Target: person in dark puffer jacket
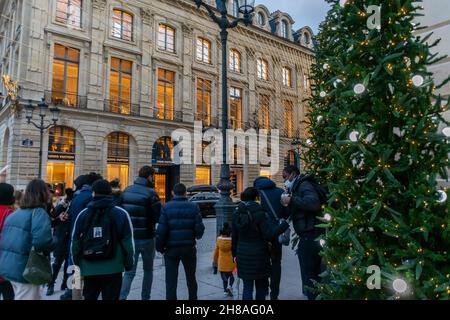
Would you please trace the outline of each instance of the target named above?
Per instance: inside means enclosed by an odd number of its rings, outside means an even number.
[[[196,279],[196,266],[197,260],[196,253],[196,240],[201,239],[204,233],[205,227],[202,221],[200,210],[197,204],[189,202],[186,196],[186,187],[182,184],[176,184],[173,189],[174,198],[162,208],[161,215],[156,233],[156,248],[158,252],[164,253],[166,272],[166,300],[177,300],[177,292],[178,270],[180,261],[182,262],[185,270],[189,296],[189,300],[197,300],[197,291],[198,287]]]
[[[320,223],[316,216],[321,213],[321,205],[319,195],[315,187],[316,182],[312,176],[302,175],[297,167],[293,166],[287,166],[282,173],[285,180],[285,185],[289,192],[290,196],[281,200],[282,205],[287,206],[293,221],[295,231],[299,237],[299,241],[297,251],[301,272],[303,292],[310,300],[315,300],[317,295],[309,289],[314,287],[313,280],[320,281],[321,265],[321,259],[320,255],[321,247],[317,238],[322,231],[314,226]]]
[[[160,199],[158,195],[152,187],[155,170],[149,166],[143,166],[139,172],[139,177],[135,180],[134,184],[126,188],[121,195],[118,205],[128,212],[131,218],[134,232],[135,250],[135,256],[134,258],[135,264],[131,271],[125,273],[123,280],[120,298],[122,300],[126,300],[129,294],[133,280],[136,274],[137,263],[140,255],[142,256],[144,273],[142,285],[141,300],[149,300],[150,298],[153,279],[153,264],[155,253],[155,245],[154,241],[155,225],[159,218],[161,207]]]
[[[0,183],[0,239],[1,237],[2,230],[7,217],[12,214],[14,210],[13,211],[15,200],[14,193],[14,188],[12,185],[5,183]],[[0,298],[3,298],[3,300],[14,300],[14,291],[12,286],[10,282],[0,277]]]
[[[258,189],[251,187],[245,190],[241,195],[241,202],[233,216],[233,230],[232,235],[233,255],[236,259],[239,278],[243,279],[244,284],[243,295],[243,300],[253,300],[253,288],[256,287],[256,300],[265,300],[268,290],[269,283],[268,279],[271,274],[271,255],[269,246],[269,242],[273,241],[289,227],[288,223],[283,220],[279,224],[267,219],[266,213],[262,207],[256,202],[258,195]]]

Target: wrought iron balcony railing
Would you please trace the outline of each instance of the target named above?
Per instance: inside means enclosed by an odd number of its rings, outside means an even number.
[[[48,104],[56,105],[60,106],[69,107],[80,109],[87,109],[87,96],[81,96],[76,94],[68,93],[64,93],[56,91],[44,91],[45,102]]]
[[[104,103],[104,111],[126,115],[139,116],[140,114],[140,105],[138,104],[133,104],[128,101],[124,100],[117,99],[113,99],[111,100],[105,100]]]

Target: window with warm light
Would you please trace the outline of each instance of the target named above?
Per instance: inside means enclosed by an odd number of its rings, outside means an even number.
[[[266,129],[268,130],[270,126],[269,116],[270,106],[270,97],[266,95],[260,95],[259,98],[259,125],[261,129]]]
[[[258,58],[260,59],[257,59],[257,75],[258,79],[267,81],[268,79],[268,63],[266,60],[262,59]]]
[[[55,44],[54,49],[52,84],[52,103],[57,104],[63,104],[66,106],[75,106],[77,103],[78,79],[79,75],[79,67],[80,51],[76,49],[70,48],[59,44]]]
[[[47,173],[46,182],[56,185],[61,184],[66,188],[73,187],[74,175],[75,149],[75,130],[71,128],[62,126],[56,126],[49,129],[48,155],[47,166]]]
[[[110,111],[115,113],[126,114],[130,114],[131,104],[132,71],[132,63],[133,62],[113,57],[111,60],[110,79]]]
[[[229,66],[230,70],[234,72],[241,73],[241,56],[240,52],[234,49],[231,49],[230,51],[229,62]]]
[[[107,169],[107,178],[109,182],[115,179],[119,180],[122,189],[128,186],[129,168],[129,135],[124,133],[118,132],[113,132],[108,137],[108,146]]]
[[[174,110],[175,88],[175,72],[163,69],[158,69],[158,80],[157,103],[157,113],[156,117],[159,119],[172,120],[174,119]]]
[[[172,137],[162,137],[157,140],[153,146],[152,153],[153,162],[154,164],[163,163],[173,163],[173,152],[174,144],[171,138]]]
[[[282,71],[282,75],[283,85],[287,87],[292,87],[292,71],[291,69],[287,67],[283,67]]]
[[[211,122],[211,105],[212,83],[211,81],[198,78],[197,81],[197,101],[196,118],[198,121],[202,121],[204,126],[210,126]]]
[[[211,183],[211,167],[209,166],[197,166],[196,168],[195,177],[196,185],[210,185]]]
[[[56,0],[56,21],[67,25],[72,27],[76,27],[81,28],[82,24],[82,0]]]
[[[161,50],[173,53],[175,53],[175,29],[167,25],[161,23],[160,25],[159,23],[158,40],[158,48]]]
[[[112,36],[119,39],[129,41],[133,41],[133,15],[129,13],[119,9],[114,9],[112,15]]]
[[[197,52],[196,57],[197,61],[209,64],[211,64],[211,42],[208,40],[200,37],[198,38],[197,39]]]
[[[287,137],[292,138],[293,136],[293,103],[290,101],[284,101],[284,127],[286,134]]]
[[[167,178],[166,174],[160,173],[156,173],[154,177],[154,180],[155,190],[159,197],[162,203],[165,203],[167,199],[166,189],[167,185]]]
[[[230,90],[230,115],[229,113],[231,124],[231,128],[235,129],[239,129],[242,128],[242,89],[231,87]]]

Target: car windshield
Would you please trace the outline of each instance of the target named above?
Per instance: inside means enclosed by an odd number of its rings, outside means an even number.
[[[216,200],[220,198],[220,194],[214,193],[200,193],[191,197],[191,200]]]

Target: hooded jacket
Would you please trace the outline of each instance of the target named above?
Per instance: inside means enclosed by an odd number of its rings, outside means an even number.
[[[290,226],[286,223],[278,224],[268,219],[264,210],[257,202],[249,201],[251,202],[241,202],[238,207],[233,216],[232,240],[233,250],[233,256],[237,258],[238,276],[245,280],[256,280],[268,278],[271,272],[271,264],[269,246],[269,242],[273,241]]]
[[[320,223],[316,217],[321,211],[321,206],[319,196],[314,186],[315,180],[312,176],[300,175],[295,181],[291,189],[291,194],[292,198],[288,207],[293,223],[294,228],[297,234],[300,235],[312,232],[316,230],[315,225]]]
[[[51,225],[51,220],[44,208],[37,208],[33,209],[18,209],[6,219],[0,238],[0,275],[8,280],[26,284],[27,282],[22,275],[25,269],[30,253],[32,246],[37,251],[49,255],[54,248],[54,244],[52,236]]]
[[[254,187],[256,187],[260,193],[264,193],[267,197],[271,205],[278,217],[275,217],[271,209],[264,196],[260,196],[261,201],[261,205],[268,213],[274,220],[282,219],[287,219],[289,215],[289,211],[281,205],[281,195],[285,192],[282,188],[277,187],[274,181],[266,177],[258,177],[254,182]]]
[[[216,245],[213,256],[213,260],[214,264],[218,267],[218,272],[232,272],[235,268],[235,264],[233,260],[232,251],[232,237],[219,236],[217,240]]]
[[[127,212],[121,208],[113,205],[113,196],[95,196],[92,200],[82,212],[78,215],[72,235],[72,242],[71,251],[74,264],[80,266],[81,276],[88,276],[103,275],[121,273],[125,270],[131,270],[134,263],[134,251],[133,232],[130,218]],[[82,258],[82,249],[81,236],[84,231],[85,220],[90,210],[97,210],[111,208],[111,212],[112,216],[116,235],[114,253],[113,258],[97,261],[88,261]]]

